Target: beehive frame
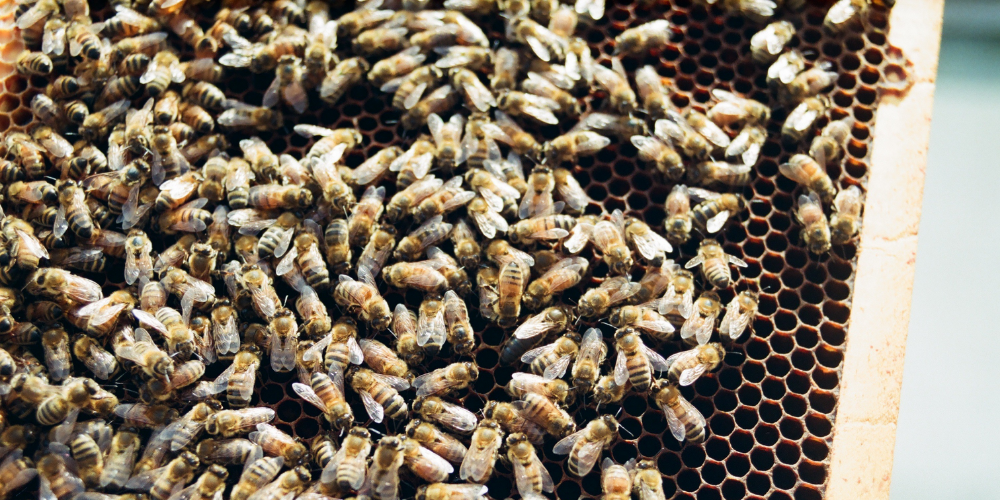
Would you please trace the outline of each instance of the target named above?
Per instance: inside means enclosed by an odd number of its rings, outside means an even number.
[[[892,11],[887,43],[900,48],[913,63],[910,73],[915,83],[906,96],[897,101],[880,102],[870,145],[864,227],[859,244],[854,279],[850,324],[841,355],[839,382],[833,389],[836,394],[836,407],[825,413],[836,416],[832,432],[831,456],[807,466],[824,468],[825,483],[781,488],[789,496],[812,498],[825,491],[826,498],[887,498],[908,316],[923,177],[940,28],[942,0],[901,1]],[[11,114],[0,119],[0,129],[26,124],[27,100],[12,100],[10,93],[24,90],[5,87],[0,99],[0,112]],[[13,33],[5,31],[0,32],[0,78],[7,80],[20,47]],[[719,496],[725,493],[721,484],[709,489]],[[12,2],[0,2],[0,10]],[[276,384],[264,385],[264,392]],[[635,14],[628,22],[635,24]]]

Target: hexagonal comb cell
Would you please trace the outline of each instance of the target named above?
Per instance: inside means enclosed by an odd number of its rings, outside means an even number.
[[[779,174],[777,166],[800,150],[771,139],[764,146],[755,177],[742,193],[752,202],[740,221],[721,233],[724,250],[748,262],[742,278],[759,281],[760,305],[750,338],[730,349],[721,368],[681,391],[708,420],[708,440],[702,445],[680,444],[670,436],[663,414],[643,395],[630,394],[622,403],[600,408],[600,413],[617,415],[622,430],[607,452],[619,464],[633,458],[650,458],[660,466],[667,498],[726,498],[815,499],[823,494],[850,308],[857,249],[850,243],[821,258],[808,253],[800,242],[799,227],[789,215],[799,186]],[[616,1],[609,5],[604,19],[577,31],[607,66],[615,37],[627,28],[655,18],[667,18],[676,26],[672,42],[643,58],[625,58],[627,72],[649,63],[674,82],[673,104],[705,112],[713,89],[731,90],[773,106],[776,102],[765,81],[766,69],[751,63],[749,41],[758,26],[689,0],[649,5]],[[867,185],[876,104],[881,93],[898,92],[906,73],[906,60],[886,42],[882,26],[834,37],[822,29],[824,11],[812,6],[802,13],[785,15],[800,29],[790,44],[811,59],[829,60],[840,75],[832,92],[831,118],[853,117],[855,122],[844,162],[830,165],[827,172],[839,187]],[[593,201],[587,213],[619,209],[643,219],[661,233],[669,186],[637,158],[637,151],[629,142],[615,141],[593,158],[582,158],[572,173]],[[331,128],[357,127],[365,138],[361,148],[347,156],[346,165],[354,167],[384,147],[408,144],[414,137],[399,124],[400,112],[391,108],[391,96],[360,84],[335,106],[321,106],[293,119],[295,123],[312,123]],[[277,374],[263,367],[253,401],[275,408],[278,427],[305,440],[328,428],[318,411],[291,392],[293,373]],[[488,325],[472,311],[478,349],[472,356],[480,367],[479,381],[457,401],[476,412],[489,400],[510,400],[502,388],[516,369],[498,364],[501,341],[510,333]],[[9,31],[0,31],[0,70],[7,74],[0,97],[0,129],[22,129],[32,121],[27,101],[42,89],[34,80],[10,73],[21,42]],[[543,461],[553,477],[558,498],[601,495],[598,468],[582,479],[566,473],[564,457],[550,455],[552,442],[545,443]],[[275,153],[302,156],[312,143],[287,129],[260,134]],[[229,97],[258,103],[271,78],[270,74],[220,84]],[[511,469],[500,463],[488,484],[493,499],[516,494]],[[599,415],[593,406],[577,400],[569,409],[579,425]],[[418,310],[420,295],[391,293],[386,299]],[[448,351],[423,366],[428,371],[459,359]],[[541,127],[535,132],[552,139],[568,127]],[[682,260],[697,253],[697,241],[679,247]],[[777,109],[767,129],[778,132],[785,113]],[[400,432],[402,424],[370,425],[379,432]],[[653,346],[662,353],[681,351],[680,342]],[[413,485],[404,483],[401,498],[413,497]],[[734,296],[730,289],[720,293],[724,305]],[[355,415],[365,415],[359,402],[353,402]],[[491,31],[500,34],[502,26],[498,20]],[[120,285],[120,272],[109,284]]]

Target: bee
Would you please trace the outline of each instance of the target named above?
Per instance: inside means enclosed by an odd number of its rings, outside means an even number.
[[[270,108],[277,104],[280,98],[298,113],[304,112],[308,105],[308,97],[302,85],[302,81],[304,77],[304,69],[299,59],[293,55],[282,55],[278,61],[276,76],[266,91],[262,102],[265,107]]]
[[[260,365],[260,360],[254,347],[245,347],[236,354],[231,365],[216,378],[207,390],[199,391],[196,388],[195,395],[205,397],[225,391],[227,396],[227,400],[232,408],[243,408],[249,404],[256,380],[256,373]]]
[[[598,287],[587,290],[580,299],[576,310],[583,317],[597,317],[602,315],[610,308],[626,300],[639,291],[640,285],[629,281],[627,277],[619,276],[605,279]]]
[[[305,489],[311,480],[311,474],[304,466],[297,466],[292,469],[281,474],[276,480],[259,490],[260,498],[278,498],[295,497]]]
[[[755,165],[759,156],[760,150],[766,140],[767,134],[763,126],[757,125],[746,125],[726,149],[726,156],[732,158],[739,158],[744,164],[750,166]]]
[[[176,91],[170,90],[166,90],[156,101],[153,108],[153,119],[155,124],[162,125],[168,125],[178,120],[180,111],[179,110],[181,99],[180,95]]]
[[[524,194],[519,207],[518,216],[522,219],[538,216],[548,215],[555,212],[552,194],[555,188],[555,180],[550,168],[542,166],[536,166],[528,177],[528,189]]]
[[[284,118],[281,112],[265,107],[254,106],[233,100],[227,99],[222,106],[226,108],[217,120],[220,125],[234,129],[239,128],[253,129],[259,131],[275,130],[282,126]]]
[[[229,465],[253,463],[264,454],[260,446],[246,439],[240,438],[232,439],[203,439],[196,448],[196,453],[203,461]]]
[[[464,355],[471,355],[475,347],[474,331],[469,321],[468,312],[464,301],[453,290],[448,290],[445,295],[444,300],[444,318],[448,333],[448,340],[453,346],[456,353]]]
[[[309,286],[317,289],[324,290],[330,286],[329,272],[322,255],[319,250],[319,241],[315,234],[309,231],[302,231],[295,237],[294,245],[285,257],[287,259],[293,259],[295,263],[301,270],[304,277]]]
[[[67,469],[65,461],[61,455],[50,453],[42,457],[37,464],[37,470],[40,481],[39,490],[48,492],[57,498],[72,498],[85,491],[86,487],[81,479]]]
[[[377,340],[361,339],[358,343],[364,358],[364,362],[374,370],[379,373],[405,379],[411,379],[412,375],[406,361],[399,358],[395,352]]]
[[[25,315],[28,321],[33,323],[50,324],[57,322],[63,317],[64,311],[60,305],[51,301],[35,301],[25,306]],[[0,368],[0,372],[4,371]]]
[[[557,437],[564,437],[576,431],[576,425],[572,418],[566,411],[544,396],[533,393],[526,393],[521,400],[512,403],[512,407],[524,418],[538,425],[547,433]],[[493,415],[497,409],[493,408]]]
[[[420,442],[411,438],[403,438],[401,443],[404,463],[413,473],[426,481],[434,482],[447,480],[450,474],[454,469],[452,465],[446,460],[431,450],[422,446]]]
[[[69,375],[72,361],[70,354],[69,337],[65,330],[61,328],[51,328],[42,333],[42,344],[44,353],[45,361],[49,371],[49,375],[52,380],[57,382],[63,380]]]
[[[401,240],[394,251],[393,256],[399,260],[410,261],[417,259],[425,250],[447,238],[453,227],[451,223],[444,223],[441,214],[428,219],[420,226]]]
[[[830,33],[835,34],[839,34],[852,27],[864,22],[864,15],[867,14],[872,5],[877,3],[866,0],[840,0],[830,7],[825,16],[823,24],[825,29]],[[891,5],[891,1],[886,3]]]
[[[734,341],[740,338],[755,317],[758,305],[759,294],[753,291],[747,290],[736,295],[726,307],[726,312],[720,324],[719,328],[720,336]]]
[[[593,155],[610,144],[611,140],[595,132],[584,130],[578,130],[566,133],[546,143],[543,147],[543,153],[548,162],[554,165],[558,165],[565,161],[576,162],[580,156]]]
[[[32,138],[41,146],[53,156],[59,158],[67,157],[74,152],[73,145],[68,142],[63,136],[56,132],[50,127],[46,125],[40,125],[35,127],[31,132]]]
[[[270,344],[270,360],[272,369],[277,372],[292,371],[295,367],[295,356],[298,340],[298,325],[292,312],[285,308],[280,308],[275,313],[268,326],[268,330],[271,337]]]
[[[202,57],[181,63],[181,67],[186,79],[215,83],[221,82],[225,75],[225,71],[224,67],[216,63],[213,57]],[[276,115],[273,113],[263,113],[268,118]],[[258,119],[258,123],[262,122],[267,123],[268,119]]]
[[[625,238],[650,265],[657,266],[661,265],[666,259],[666,253],[671,252],[673,249],[669,242],[662,236],[655,233],[645,222],[633,217],[629,217],[625,222],[623,228],[623,233]]]
[[[539,216],[522,220],[514,224],[508,232],[509,240],[513,243],[527,244],[537,240],[559,240],[569,235],[569,231],[576,225],[576,220],[573,216],[558,214]]]
[[[795,214],[797,219],[803,227],[800,236],[803,241],[811,252],[817,255],[821,255],[829,251],[831,246],[831,232],[829,223],[823,211],[823,207],[819,197],[814,191],[809,191],[809,195],[801,194],[798,200],[798,208]]]
[[[176,419],[179,416],[177,410],[165,405],[153,405],[141,404],[121,404],[114,407],[114,414],[121,418],[128,426],[157,429]]]
[[[230,498],[233,500],[246,500],[254,493],[262,488],[276,477],[284,464],[284,457],[263,457],[247,462],[238,482],[232,490]]]
[[[29,135],[21,133],[8,133],[5,138],[5,145],[8,153],[13,156],[29,178],[39,178],[45,175],[47,165],[42,146],[34,141]],[[42,181],[32,182],[14,182],[8,186],[8,195],[16,201],[31,203],[36,203],[44,197],[46,202],[56,198],[56,191],[52,185]]]
[[[473,500],[484,500],[486,497],[487,487],[479,484],[458,484],[432,483],[432,484],[420,486],[416,492],[415,500],[444,500],[448,499]]]
[[[404,440],[398,436],[386,436],[381,439],[372,457],[372,461],[368,472],[369,476],[368,480],[371,484],[373,497],[385,500],[398,500],[399,474],[399,468],[404,464]]]
[[[249,181],[255,177],[248,162],[242,158],[234,157],[228,163],[225,184],[227,200],[231,208],[235,210],[247,208],[249,200],[249,190],[250,186]]]
[[[666,496],[663,487],[662,476],[656,464],[650,460],[641,460],[636,464],[634,469],[630,473],[633,479],[632,488],[632,492],[638,493],[640,500],[665,500]]]
[[[374,231],[375,226],[381,217],[384,210],[383,202],[385,194],[385,188],[381,186],[377,188],[373,186],[369,186],[356,206],[347,219],[349,239],[352,246],[363,246],[369,241]]]
[[[506,182],[523,194],[527,188],[520,160],[519,155],[527,155],[533,158],[541,158],[543,154],[543,147],[537,141],[533,135],[525,131],[504,112],[498,109],[494,113],[496,125],[511,139],[512,152],[508,156],[508,162],[501,162],[500,169],[504,172]]]
[[[319,88],[319,93],[322,100],[332,105],[339,101],[344,94],[363,79],[370,67],[368,62],[364,59],[359,57],[354,57],[345,59],[337,63],[335,67],[327,72]]]
[[[466,204],[476,196],[475,192],[462,189],[462,177],[457,176],[448,180],[435,192],[421,201],[415,207],[411,209],[411,213],[418,222],[425,222],[420,228],[427,227],[431,220],[439,220],[441,216]],[[452,228],[452,224],[445,224],[447,228],[441,239],[447,236],[447,232]],[[418,228],[411,236],[422,231]],[[436,224],[435,228],[440,229],[440,224]]]
[[[627,115],[637,109],[637,97],[629,84],[619,58],[612,58],[610,69],[598,64],[591,65],[593,76],[598,85],[608,94],[608,106],[622,115]]]
[[[306,188],[294,186],[282,186],[271,184],[266,185],[255,185],[250,188],[248,194],[248,205],[260,209],[298,209],[305,208],[311,205],[313,201],[313,193]]]
[[[628,500],[631,498],[632,480],[630,472],[635,460],[631,460],[623,466],[614,463],[611,458],[605,458],[602,464],[601,479],[601,483],[603,495],[602,500]]]
[[[445,393],[466,388],[478,378],[478,369],[474,363],[466,362],[462,363],[454,363],[418,377],[413,382],[413,386],[416,390],[416,396],[421,397],[445,394]]]
[[[538,58],[546,62],[565,59],[567,44],[566,40],[528,17],[517,17],[512,19],[508,27],[508,37],[516,40],[521,43],[527,44]]]
[[[793,80],[786,85],[778,87],[778,99],[782,104],[789,105],[809,101],[814,98],[824,89],[832,86],[838,78],[838,73],[831,70],[831,63],[824,61],[814,67],[797,74]],[[819,107],[818,103],[812,102],[811,107]],[[823,102],[824,108],[829,107],[829,102]]]
[[[146,85],[147,94],[152,98],[156,98],[163,94],[171,83],[182,83],[185,79],[185,75],[179,59],[176,53],[167,50],[165,51],[157,52],[150,61],[145,71],[139,79],[139,83]],[[185,98],[189,97],[189,93],[185,91],[184,96]]]
[[[719,232],[729,218],[738,214],[746,207],[742,197],[729,193],[718,194],[703,189],[691,188],[687,191],[696,193],[703,201],[694,207],[689,213],[690,220],[698,228],[712,234]]]
[[[769,67],[767,73],[766,81],[769,87],[774,88],[779,88],[790,84],[806,67],[806,60],[803,54],[797,49],[783,51]]]
[[[615,332],[615,339],[618,352],[614,371],[615,383],[621,386],[630,381],[632,385],[638,392],[646,392],[649,388],[652,378],[652,371],[667,371],[669,365],[664,358],[644,344],[635,329],[631,327],[626,327]]]
[[[50,74],[53,69],[53,62],[48,55],[41,52],[24,51],[19,55],[15,63],[15,67],[19,73],[30,76],[42,76]]]
[[[410,130],[418,128],[428,121],[428,117],[432,114],[444,112],[454,107],[458,99],[458,94],[454,92],[454,88],[450,85],[445,85],[435,90],[408,108],[404,107],[408,111],[400,118],[405,129]],[[408,87],[405,81],[397,91],[396,95],[399,95],[401,91]],[[407,97],[403,97],[404,101],[408,101],[411,92]]]
[[[830,106],[829,99],[824,95],[803,99],[789,114],[782,127],[782,137],[783,141],[789,144],[796,144],[802,141],[810,132],[820,118],[822,118],[826,111]]]
[[[757,101],[739,97],[729,92],[719,89],[713,89],[712,94],[718,101],[708,112],[707,116],[711,121],[720,126],[739,126],[744,124],[763,125],[770,119],[770,108],[766,105]]]
[[[78,434],[69,444],[70,450],[74,459],[77,463],[79,470],[79,476],[83,481],[85,485],[91,488],[96,487],[100,480],[100,476],[103,470],[103,455],[101,450],[93,438],[85,434]]]
[[[690,260],[685,265],[685,270],[701,265],[706,281],[716,288],[728,288],[732,281],[728,266],[731,264],[740,267],[747,267],[746,263],[737,257],[726,254],[719,243],[714,240],[704,240],[701,244],[698,255]]]
[[[297,382],[293,384],[293,389],[298,395],[318,408],[323,412],[327,420],[337,429],[344,429],[352,425],[354,420],[353,413],[345,398],[343,372],[339,370],[331,370],[329,375],[319,372],[313,372],[308,385]]]
[[[369,431],[361,426],[351,428],[333,459],[328,463],[321,473],[320,482],[324,484],[334,483],[343,491],[358,491],[365,482],[366,472],[366,461],[372,450],[372,446]]]
[[[499,47],[493,55],[494,70],[490,81],[490,85],[493,90],[499,92],[505,90],[512,90],[516,87],[519,70],[521,65],[521,61],[518,52],[506,47]]]
[[[353,390],[359,394],[367,412],[374,422],[381,422],[386,414],[393,419],[397,420],[405,416],[407,411],[407,404],[397,391],[408,389],[410,384],[404,379],[379,374],[364,368],[352,368],[347,375],[348,380]]]
[[[560,122],[553,112],[561,109],[560,103],[550,98],[518,91],[504,90],[497,95],[497,107],[502,111],[517,116],[525,116],[530,117],[541,123],[553,125]]]
[[[353,319],[345,317],[340,317],[329,332],[328,336],[316,344],[317,352],[323,348],[325,343],[326,351],[323,362],[324,368],[328,371],[345,371],[350,364],[360,365],[364,356],[357,342],[357,326]]]
[[[216,402],[201,402],[197,404],[180,419],[169,426],[163,431],[165,440],[169,442],[171,451],[179,451],[195,441],[204,429],[206,420],[220,410],[221,406]]]
[[[479,422],[471,439],[469,451],[465,456],[460,467],[459,472],[461,479],[477,483],[484,483],[490,478],[503,441],[504,434],[500,426],[496,421],[487,418]]]
[[[820,165],[825,167],[830,162],[836,161],[840,156],[843,150],[845,142],[851,134],[851,124],[849,120],[845,119],[842,120],[832,121],[823,128],[819,136],[813,138],[810,146],[809,155],[815,159]]]
[[[613,373],[601,376],[593,386],[593,396],[594,400],[598,405],[616,403],[620,402],[624,397],[629,386],[627,382],[625,385],[619,385],[615,382]]]
[[[100,300],[103,296],[100,286],[91,280],[77,276],[67,271],[54,268],[40,268],[29,276],[24,290],[31,295],[39,295],[59,300],[66,298],[78,303],[86,304]]]
[[[628,305],[612,310],[609,317],[610,324],[617,328],[632,326],[649,334],[657,340],[665,341],[672,339],[675,328],[669,320],[658,312],[658,302],[653,302],[640,305]]]
[[[389,81],[380,87],[383,92],[393,92],[392,104],[396,109],[405,110],[412,109],[418,105],[427,89],[435,87],[444,77],[444,73],[438,66],[426,65],[417,68],[405,75]]]
[[[755,62],[762,65],[769,65],[775,61],[795,35],[796,31],[795,27],[789,21],[777,21],[769,24],[751,37],[751,45],[750,43],[752,57]]]
[[[417,332],[417,324],[418,320],[415,314],[407,309],[405,305],[401,304],[397,304],[392,317],[393,330],[397,338],[395,349],[405,362],[411,364],[416,364],[422,362],[424,355],[424,349],[419,343]],[[372,367],[377,369],[373,364]]]
[[[602,449],[607,448],[618,432],[618,423],[611,415],[604,415],[588,423],[585,428],[562,439],[554,446],[553,453],[559,455],[570,455],[567,464],[569,472],[580,477],[584,476],[590,472],[600,456]]]
[[[718,343],[710,343],[697,346],[690,350],[677,353],[667,358],[667,363],[670,367],[667,371],[667,378],[671,381],[675,382],[682,386],[692,385],[704,372],[714,370],[721,364],[725,354],[724,348]]]
[[[453,244],[455,256],[459,264],[466,269],[474,269],[479,267],[481,248],[471,229],[465,220],[461,219],[454,224],[450,237]]]
[[[424,420],[438,423],[455,432],[463,434],[469,434],[476,428],[477,420],[474,414],[463,407],[446,402],[435,396],[417,397],[412,404],[413,410]]]
[[[677,110],[670,100],[669,95],[662,79],[653,66],[647,65],[639,69],[635,73],[636,87],[639,99],[641,99],[643,107],[654,119],[663,119],[667,117],[668,112],[676,112]]]
[[[366,283],[356,281],[345,275],[340,275],[333,294],[337,304],[346,308],[349,313],[357,315],[363,320],[368,322],[371,327],[377,330],[383,330],[387,328],[392,319],[388,304],[375,287]]]
[[[748,165],[730,163],[719,161],[705,161],[697,164],[694,169],[688,170],[688,180],[692,182],[708,186],[718,185],[731,187],[738,186],[744,186],[749,183],[752,167]]]
[[[615,54],[641,55],[653,48],[662,47],[668,43],[671,35],[671,26],[668,20],[654,20],[626,30],[615,37]]]
[[[493,311],[501,325],[511,325],[519,318],[522,295],[529,272],[525,264],[517,260],[511,260],[501,268],[496,289],[498,297],[493,307]]]
[[[209,415],[205,421],[205,431],[211,435],[219,435],[223,437],[231,437],[255,428],[260,424],[265,424],[274,419],[275,411],[269,408],[244,408],[237,410],[223,410]]]
[[[58,126],[62,121],[64,117],[63,108],[50,97],[44,94],[38,94],[31,99],[30,106],[33,114],[51,126]]]
[[[714,292],[708,291],[704,293],[694,302],[691,315],[686,319],[681,328],[681,337],[688,344],[694,343],[701,344],[707,343],[715,327],[715,321],[720,313],[721,308],[720,297]]]
[[[407,437],[417,442],[428,450],[454,464],[461,464],[469,451],[460,441],[449,434],[442,432],[433,423],[414,419],[407,423],[405,432]]]
[[[575,399],[574,395],[569,386],[565,381],[557,379],[547,379],[541,376],[520,372],[516,372],[512,375],[512,379],[506,387],[506,392],[516,398],[520,398],[529,392],[540,394],[552,400],[561,404],[565,404],[572,403]]]
[[[522,299],[525,306],[531,309],[537,309],[551,302],[553,295],[557,294],[578,284],[589,267],[589,263],[581,257],[571,257],[560,260],[540,277],[529,284],[523,295]]]
[[[838,245],[847,244],[855,238],[860,230],[860,215],[862,206],[860,189],[853,185],[839,191],[833,202],[833,213],[830,218],[831,243]]]
[[[85,194],[78,184],[70,180],[59,180],[56,186],[58,193],[60,208],[57,213],[53,233],[57,236],[62,236],[69,228],[75,235],[87,241],[100,229],[96,229],[89,210],[85,202]]]
[[[420,306],[419,317],[416,328],[416,338],[417,344],[430,354],[434,355],[438,353],[443,346],[447,336],[447,331],[444,317],[445,311],[444,304],[439,295],[430,295],[425,297]]]
[[[549,380],[561,378],[566,372],[570,364],[579,351],[580,335],[574,332],[568,332],[552,343],[528,351],[521,357],[521,361],[530,364],[531,371],[536,375],[540,375]]]

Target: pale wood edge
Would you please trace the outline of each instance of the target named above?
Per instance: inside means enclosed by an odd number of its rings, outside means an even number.
[[[913,63],[914,85],[903,100],[880,103],[877,111],[872,158],[851,314],[834,433],[826,494],[828,500],[879,500],[889,498],[894,447],[917,247],[917,238],[931,121],[944,0],[899,0],[891,13],[889,42],[900,48]]]

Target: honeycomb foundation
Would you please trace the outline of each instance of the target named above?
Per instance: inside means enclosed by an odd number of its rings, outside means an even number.
[[[663,474],[667,498],[734,499],[887,498],[918,223],[942,5],[942,0],[902,2],[893,10],[888,40],[884,21],[872,30],[831,37],[821,29],[824,10],[815,7],[789,17],[800,29],[790,45],[832,63],[841,75],[831,93],[833,120],[852,115],[856,121],[844,160],[828,169],[839,186],[857,185],[867,192],[862,240],[822,257],[810,256],[799,243],[798,228],[790,216],[798,186],[778,174],[777,165],[806,146],[785,149],[776,137],[786,112],[776,108],[756,176],[743,195],[754,200],[738,223],[730,223],[722,234],[725,250],[749,263],[741,276],[759,282],[762,295],[752,334],[741,344],[731,346],[722,368],[681,391],[707,418],[709,434],[704,445],[680,445],[669,434],[664,417],[646,396],[630,393],[621,404],[600,408],[600,413],[616,414],[623,430],[607,452],[618,463],[634,458],[655,460]],[[629,3],[610,3],[604,20],[577,31],[607,64],[615,36],[628,27],[662,15],[677,27],[673,41],[656,55],[623,60],[627,71],[649,63],[675,82],[674,104],[705,111],[713,88],[729,89],[773,105],[764,80],[765,70],[749,61],[749,40],[756,28],[740,19],[681,0],[646,8]],[[664,201],[671,188],[637,160],[633,146],[617,141],[593,158],[582,159],[573,174],[594,201],[588,213],[619,208],[654,225],[665,218]],[[352,168],[386,145],[405,145],[416,134],[403,132],[389,97],[366,85],[358,85],[340,103],[294,118],[296,123],[316,123],[330,128],[357,126],[365,137],[364,145],[346,158]],[[0,19],[0,130],[22,129],[32,122],[28,103],[45,83],[13,74],[13,63],[22,46],[7,17]],[[488,400],[510,400],[503,388],[516,368],[498,365],[500,346],[509,333],[482,320],[469,304],[480,345],[473,357],[480,367],[480,379],[456,399],[475,412]],[[292,374],[277,374],[263,368],[254,401],[275,408],[278,427],[306,440],[328,428],[316,409],[291,392]],[[600,495],[599,467],[582,479],[566,474],[564,457],[551,455],[551,440],[543,446],[543,461],[552,475],[558,499]],[[256,74],[222,86],[231,97],[258,103],[271,77]],[[312,142],[290,133],[291,118],[286,130],[261,135],[276,153],[302,154]],[[500,462],[488,485],[493,499],[517,494],[510,469]],[[904,98],[878,101],[904,72],[917,83]],[[570,410],[578,424],[584,424],[599,413],[577,401]],[[392,293],[386,299],[417,309],[421,296]],[[428,361],[421,369],[428,372],[458,358],[452,355]],[[381,432],[400,432],[403,423],[371,426]],[[667,355],[682,349],[675,341],[655,348]],[[400,498],[412,497],[416,483],[404,481]],[[549,139],[565,130],[545,126],[537,132]],[[679,248],[683,258],[695,255],[696,242]],[[902,49],[914,64],[907,68],[892,43]],[[569,291],[566,300],[576,300],[580,291]],[[354,406],[355,416],[365,415],[359,403]],[[120,270],[109,281],[120,281]]]

